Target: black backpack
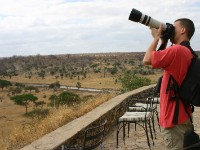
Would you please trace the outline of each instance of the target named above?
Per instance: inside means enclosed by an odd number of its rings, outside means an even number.
[[[186,46],[191,52],[194,56],[194,57],[192,60],[185,78],[184,79],[181,85],[179,86],[176,80],[174,79],[172,75],[170,75],[166,92],[167,93],[170,91],[168,90],[172,90],[174,91],[174,95],[170,98],[176,100],[176,104],[174,117],[173,122],[175,124],[177,124],[178,120],[179,104],[179,100],[181,99],[186,107],[190,105],[194,107],[195,106],[200,106],[200,59],[199,59],[197,54],[195,54],[195,53],[190,46],[190,43],[188,42],[182,42],[180,45]],[[187,108],[185,109],[190,119],[191,120],[192,120],[191,117],[187,111]],[[174,84],[171,84],[172,83]]]
[[[184,103],[189,104],[195,106],[200,106],[200,59],[195,57],[196,58],[193,58],[187,74],[184,80],[179,88],[179,89],[178,93],[180,97],[184,102]]]
[[[180,45],[186,46],[191,52],[192,53],[194,57],[191,61],[187,74],[180,86],[179,86],[177,82],[173,77],[171,74],[167,86],[166,93],[170,91],[168,90],[173,90],[174,94],[171,98],[176,100],[175,113],[174,111],[173,124],[177,125],[178,121],[179,105],[179,100],[181,99],[185,107],[185,110],[192,124],[191,129],[187,130],[184,134],[183,149],[186,150],[199,150],[200,148],[200,141],[199,136],[196,132],[195,134],[194,128],[193,121],[191,116],[187,110],[187,106],[191,105],[194,112],[194,106],[200,106],[200,60],[197,55],[190,46],[190,42],[182,42]]]

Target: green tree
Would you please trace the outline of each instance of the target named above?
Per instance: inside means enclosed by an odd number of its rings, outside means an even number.
[[[21,94],[23,95],[18,95],[11,97],[11,101],[12,100],[18,105],[20,105],[25,106],[26,110],[26,112],[27,114],[28,106],[31,102],[35,103],[38,98],[32,94]]]
[[[2,92],[4,87],[12,86],[11,82],[6,80],[0,80],[0,88],[2,88]]]
[[[133,90],[143,86],[146,86],[151,84],[151,80],[150,79],[145,77],[141,77],[131,74],[124,74],[124,75],[120,77],[119,81],[121,82],[122,86],[122,91],[125,92]]]
[[[76,94],[72,92],[64,91],[66,92],[61,92],[63,93],[59,94],[58,98],[59,96],[59,103],[61,104],[65,104],[69,106],[76,104],[79,104],[81,101],[81,99],[78,94]]]
[[[58,109],[59,105],[60,101],[59,103],[59,97],[56,95],[54,94],[49,97],[50,102],[50,106],[57,107]]]
[[[33,86],[27,86],[23,89],[27,91],[28,90],[29,90],[30,94],[32,90],[36,90],[37,88]]]

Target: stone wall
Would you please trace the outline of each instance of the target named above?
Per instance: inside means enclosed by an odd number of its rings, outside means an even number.
[[[152,95],[152,88],[156,85],[149,85],[151,86],[146,86],[117,96],[106,102],[102,104],[86,114],[72,121],[67,124],[48,134],[35,141],[29,145],[25,146],[22,150],[53,150],[51,149],[59,150],[61,149],[61,145],[65,144],[66,145],[70,145],[74,146],[75,145],[80,146],[82,142],[83,136],[83,131],[87,128],[92,126],[97,125],[104,120],[107,119],[106,132],[107,130],[106,134],[109,134],[109,131],[114,130],[116,125],[116,119],[115,114],[117,109],[122,106],[125,105],[126,102],[130,100],[140,100],[147,99],[145,98]]]

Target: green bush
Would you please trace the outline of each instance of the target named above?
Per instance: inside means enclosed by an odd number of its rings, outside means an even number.
[[[58,98],[59,96],[59,103],[61,104],[65,104],[69,106],[71,106],[75,104],[79,104],[81,101],[81,99],[79,95],[72,92],[64,91],[66,92],[61,92],[63,93],[59,94]]]
[[[60,101],[59,102],[59,97],[56,95],[54,94],[49,97],[50,103],[48,104],[52,107],[57,107],[58,109],[59,105]]]
[[[122,86],[122,92],[125,92],[133,90],[143,86],[146,86],[151,84],[151,80],[148,78],[144,77],[140,77],[133,74],[124,74],[124,75],[120,77],[119,81],[121,82]]]

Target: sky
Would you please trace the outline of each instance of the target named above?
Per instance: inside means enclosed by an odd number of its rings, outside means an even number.
[[[128,20],[131,10],[134,8],[147,15],[163,23],[172,23],[179,18],[188,18],[194,21],[196,29],[195,33],[191,41],[191,44],[194,50],[200,50],[200,0],[168,0],[164,1],[156,0],[88,0],[0,0],[0,57],[24,56],[35,55],[48,55],[67,54],[90,53],[129,52],[145,52],[153,39],[149,27],[145,26],[145,25]]]

